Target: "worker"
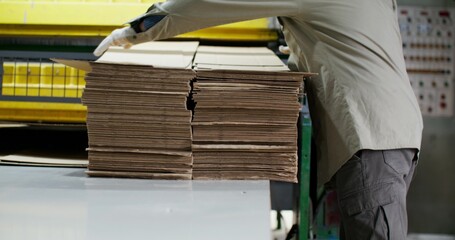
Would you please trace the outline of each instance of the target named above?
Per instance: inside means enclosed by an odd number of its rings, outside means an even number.
[[[306,82],[318,159],[318,183],[333,187],[337,193],[341,216],[340,239],[405,239],[407,234],[406,196],[417,161],[423,126],[421,113],[406,72],[398,23],[396,0],[182,0],[169,0],[152,5],[146,13],[130,22],[130,26],[115,30],[99,45],[94,54],[99,56],[110,46],[127,46],[144,42],[169,38],[187,32],[217,25],[253,19],[277,16],[283,27],[283,32],[291,53],[290,58],[300,71],[319,74]]]

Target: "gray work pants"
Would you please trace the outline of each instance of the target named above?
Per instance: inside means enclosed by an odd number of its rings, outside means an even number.
[[[332,179],[330,185],[334,186],[336,191],[339,203],[341,215],[340,239],[353,239],[357,240],[378,239],[405,240],[407,233],[407,222],[406,199],[407,192],[417,163],[416,149],[398,149],[396,150],[363,150],[354,155],[351,159],[342,166]]]

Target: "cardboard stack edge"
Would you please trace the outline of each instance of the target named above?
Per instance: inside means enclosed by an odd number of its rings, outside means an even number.
[[[178,69],[159,69],[146,66],[123,65],[99,63],[91,63],[92,71],[86,76],[86,87],[83,94],[82,101],[88,108],[87,125],[89,140],[89,163],[87,172],[89,176],[170,179],[192,179],[191,124],[191,111],[187,109],[187,100],[190,90],[190,82],[195,76],[195,72]]]
[[[172,52],[162,51],[162,47],[173,49],[175,43],[156,42],[132,47],[137,49],[124,50],[119,48],[110,49],[102,58],[90,63],[91,68],[86,76],[86,87],[81,100],[88,110],[87,125],[89,140],[89,156],[88,175],[96,177],[116,177],[166,179],[211,179],[274,180],[290,182],[297,182],[297,124],[300,105],[298,101],[304,77],[312,74],[289,72],[286,66],[270,50],[263,48],[242,48],[198,46],[198,42],[178,43]]]
[[[299,111],[298,97],[304,73],[221,70],[194,70],[156,68],[144,66],[91,63],[93,71],[86,76],[87,85],[82,98],[83,103],[88,108],[87,124],[89,139],[89,163],[87,172],[89,176],[146,178],[161,179],[262,179],[292,182],[297,182],[297,122]],[[193,103],[187,104],[194,99],[195,108],[191,107]]]
[[[214,70],[212,71],[197,71],[196,78],[193,83],[193,96],[195,103],[194,117],[192,122],[193,132],[193,179],[247,179],[252,180],[263,179],[292,182],[297,182],[297,122],[299,111],[299,91],[304,75],[300,73],[282,72],[265,72],[225,70]]]

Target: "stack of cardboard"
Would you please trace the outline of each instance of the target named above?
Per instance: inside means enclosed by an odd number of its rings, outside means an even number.
[[[198,47],[198,43],[182,43],[156,42],[149,45],[137,45],[131,49],[111,48],[95,63],[90,66],[83,62],[73,61],[60,61],[65,64],[90,71],[86,78],[87,85],[83,97],[83,102],[88,108],[87,124],[89,137],[89,175],[96,176],[183,179],[266,179],[293,182],[297,182],[297,122],[299,110],[298,98],[304,73],[288,73],[288,69],[274,53],[265,48]]]
[[[91,72],[86,75],[86,87],[84,91],[82,101],[88,108],[87,123],[89,142],[89,163],[87,173],[92,176],[129,177],[167,179],[192,179],[191,127],[192,112],[187,109],[187,100],[191,89],[190,82],[196,75],[193,71],[184,69],[156,68],[145,66],[132,62],[133,65],[111,64],[109,60],[115,58],[116,51],[111,50],[97,62],[91,64]],[[137,49],[132,49],[130,54],[137,55]],[[143,57],[151,57],[146,53]]]
[[[196,80],[193,84],[193,98],[196,105],[192,124],[193,128],[193,179],[267,179],[292,182],[297,182],[297,122],[299,110],[298,96],[303,77],[302,73],[276,72],[277,69],[286,70],[281,61],[271,52],[267,53],[262,50],[256,56],[251,48],[237,54],[244,54],[247,59],[237,56],[237,62],[233,60],[235,49],[224,54],[218,54],[214,60],[212,52],[216,52],[213,48],[200,51],[200,46],[195,59],[195,65],[200,67],[218,69],[240,68],[244,70],[263,70],[261,71],[246,71],[224,70],[198,71]],[[239,59],[247,62],[249,66],[238,67]],[[205,60],[212,64],[198,64]]]

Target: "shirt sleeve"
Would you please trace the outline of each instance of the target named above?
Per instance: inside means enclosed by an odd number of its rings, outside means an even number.
[[[143,19],[149,16],[165,16],[163,19],[147,30],[129,38],[132,43],[136,44],[149,41],[169,38],[181,34],[209,27],[230,23],[255,19],[269,17],[282,16],[289,17],[299,14],[300,10],[301,0],[169,0],[162,3],[156,3],[149,8],[147,13],[131,21],[131,25],[136,24]]]

